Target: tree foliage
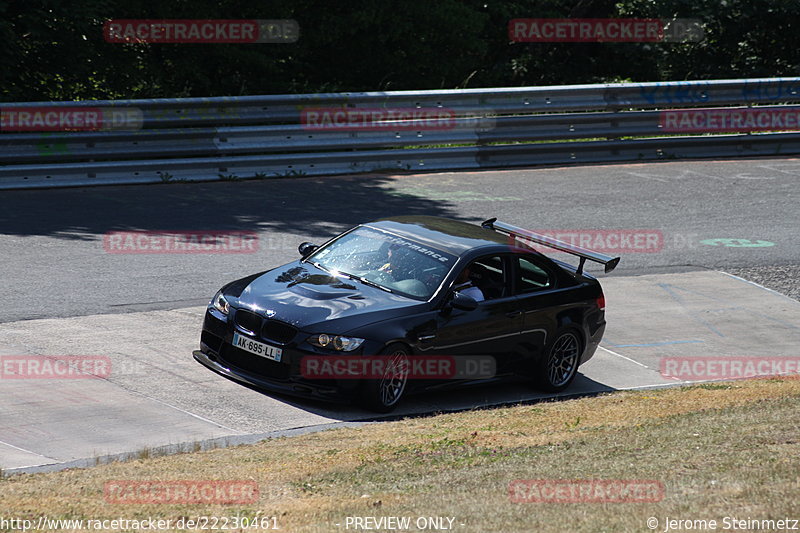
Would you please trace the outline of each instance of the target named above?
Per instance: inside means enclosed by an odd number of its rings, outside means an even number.
[[[515,86],[636,81],[792,76],[800,72],[800,36],[792,28],[800,9],[800,0],[508,0],[351,0],[345,3],[317,0],[176,0],[168,3],[139,0],[0,0],[0,101],[31,101],[172,97],[344,91],[366,91]],[[297,19],[301,29],[300,40],[291,44],[115,44],[104,41],[101,28],[106,19]],[[701,18],[706,34],[702,41],[691,43],[511,43],[506,29],[511,18]]]

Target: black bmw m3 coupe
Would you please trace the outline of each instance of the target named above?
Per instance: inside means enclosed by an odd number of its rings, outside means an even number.
[[[366,408],[380,412],[391,412],[406,393],[521,375],[529,378],[541,389],[555,392],[568,388],[580,366],[592,357],[605,332],[605,300],[599,281],[582,270],[586,260],[602,263],[609,273],[620,260],[492,219],[478,225],[443,218],[416,216],[389,218],[356,226],[319,246],[306,242],[299,245],[300,260],[228,283],[210,300],[195,359],[224,376],[262,389],[316,399],[353,399]],[[540,253],[542,247],[572,254],[580,260],[577,267]]]

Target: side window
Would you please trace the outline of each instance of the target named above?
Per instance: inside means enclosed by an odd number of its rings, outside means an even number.
[[[482,257],[470,263],[459,275],[453,285],[452,289],[474,297],[477,301],[495,299],[510,295],[508,288],[508,277],[506,271],[506,264],[502,256],[496,255]]]
[[[519,257],[519,282],[518,293],[529,293],[546,289],[552,288],[554,284],[554,280],[551,274],[546,270],[535,263],[532,259],[524,257]]]

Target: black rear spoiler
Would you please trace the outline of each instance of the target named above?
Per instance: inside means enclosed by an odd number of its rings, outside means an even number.
[[[575,255],[580,257],[580,262],[576,272],[582,275],[584,264],[587,259],[604,265],[606,274],[610,272],[616,267],[620,260],[620,257],[613,257],[562,241],[499,221],[495,217],[484,221],[481,225],[482,227],[496,231],[525,240],[544,245],[557,250]]]

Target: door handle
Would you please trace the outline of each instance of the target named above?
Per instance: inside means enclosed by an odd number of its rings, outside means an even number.
[[[513,318],[522,314],[522,312],[518,310],[514,311],[513,311],[506,313],[506,317],[511,318]]]

